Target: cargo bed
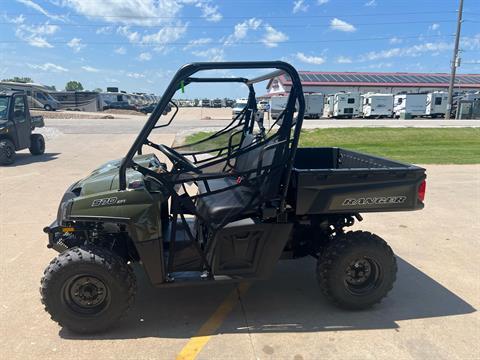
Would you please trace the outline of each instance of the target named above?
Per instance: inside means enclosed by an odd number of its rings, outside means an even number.
[[[295,156],[293,172],[289,192],[289,203],[294,207],[297,215],[397,211],[407,211],[423,209],[423,199],[425,188],[425,169],[416,166],[339,148],[324,148],[299,148]]]

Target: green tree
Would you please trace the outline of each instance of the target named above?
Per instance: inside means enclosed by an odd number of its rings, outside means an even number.
[[[103,93],[103,89],[101,88],[95,88],[93,91],[101,93],[102,91]]]
[[[77,81],[68,81],[65,87],[66,92],[67,91],[82,91],[83,89],[83,87],[81,83]]]
[[[21,83],[30,83],[34,81],[29,77],[19,77],[15,76],[15,77],[8,79],[3,79],[2,81],[16,82]]]
[[[47,86],[49,85],[44,85],[45,87],[46,88],[50,91],[56,91],[56,89],[55,85]]]

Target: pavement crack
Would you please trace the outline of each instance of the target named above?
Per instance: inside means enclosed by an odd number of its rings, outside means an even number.
[[[240,305],[244,320],[246,329],[247,329],[249,340],[252,350],[254,357],[254,359],[258,359],[253,341],[250,325],[247,314],[245,304],[244,304],[242,296],[245,292],[240,291],[239,287],[237,286],[236,288]]]

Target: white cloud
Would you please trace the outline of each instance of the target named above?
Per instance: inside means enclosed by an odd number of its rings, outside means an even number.
[[[141,61],[148,61],[152,59],[152,55],[148,52],[144,52],[140,53],[140,54],[137,59]]]
[[[20,15],[16,17],[11,19],[9,23],[18,24],[16,25],[24,23],[26,18],[25,17],[23,14],[20,14]]]
[[[119,47],[115,49],[114,52],[118,54],[122,55],[126,54],[126,50],[125,47]]]
[[[352,63],[352,59],[350,57],[340,56],[338,58],[337,56],[336,62],[340,64],[348,64]]]
[[[367,1],[364,5],[364,6],[371,7],[375,7],[377,5],[376,0],[371,0]]]
[[[480,32],[472,37],[462,37],[460,41],[460,46],[465,50],[480,50]]]
[[[77,53],[87,45],[82,44],[81,40],[82,39],[74,37],[76,38],[72,38],[67,44],[68,47],[72,48],[72,50],[76,53]]]
[[[433,23],[433,24],[429,26],[429,29],[433,31],[438,30],[440,27],[441,26],[437,23]]]
[[[48,72],[66,72],[69,70],[61,66],[51,63],[46,63],[42,65],[38,64],[27,64],[30,68],[38,70],[40,70]]]
[[[96,34],[106,34],[104,35],[111,34],[113,30],[113,28],[111,26],[103,26],[105,27],[101,27],[96,30]]]
[[[136,79],[145,78],[145,75],[141,73],[133,72],[127,72],[126,75],[128,77]]]
[[[399,44],[403,42],[403,40],[397,37],[391,37],[393,38],[389,39],[389,43],[392,44]]]
[[[356,31],[356,27],[351,24],[345,21],[341,20],[337,18],[335,18],[330,21],[330,29],[335,30],[346,32],[352,32]]]
[[[380,63],[375,63],[368,66],[368,69],[382,69],[389,68],[393,67],[393,63],[389,62],[378,62]]]
[[[453,44],[445,42],[437,42],[433,43],[429,42],[429,43],[418,44],[413,46],[398,48],[400,47],[377,51],[371,51],[367,53],[362,55],[360,59],[363,61],[372,61],[382,59],[386,59],[398,57],[414,57],[419,56],[426,53],[432,54],[436,52],[440,52],[444,51],[451,50]]]
[[[165,46],[168,46],[168,44],[174,42],[182,37],[186,32],[187,28],[187,24],[175,23],[178,25],[171,27],[163,27],[159,30],[157,32],[143,35],[136,31],[131,31],[129,26],[122,26],[117,29],[117,32],[127,38],[130,42],[135,44],[152,45],[157,45],[153,50],[160,52],[165,50]]]
[[[307,11],[308,7],[309,7],[308,4],[305,4],[305,0],[295,0],[293,3],[293,13],[303,12]]]
[[[262,23],[262,20],[254,18],[249,19],[235,25],[233,34],[229,35],[225,40],[224,45],[231,45],[247,36],[249,30],[257,30]]]
[[[41,6],[33,1],[29,0],[15,0],[18,2],[37,11],[46,16],[49,18],[57,20],[63,20],[63,17],[51,14],[47,11]]]
[[[196,56],[204,58],[209,61],[217,62],[220,61],[224,61],[224,50],[220,48],[211,48],[206,50],[200,51],[192,51],[192,54]]]
[[[101,17],[104,22],[140,25],[158,25],[168,23],[170,19],[178,14],[182,7],[178,1],[172,0],[124,0],[120,1],[116,0],[88,1],[82,0],[63,0],[62,4],[73,9],[78,13],[91,18]]]
[[[266,31],[261,41],[268,47],[277,47],[279,43],[284,42],[288,40],[288,36],[282,32],[276,29],[269,25],[266,26]]]
[[[329,2],[329,0],[317,0],[317,4],[319,5],[323,5]]]
[[[134,43],[139,42],[141,37],[139,33],[135,31],[130,31],[130,27],[128,26],[121,26],[117,28],[117,33],[118,33],[127,38],[130,42]]]
[[[15,33],[18,38],[26,42],[32,46],[36,47],[45,48],[52,48],[53,46],[48,41],[46,37],[55,34],[59,30],[59,26],[50,24],[47,22],[43,24],[37,25],[28,25],[24,23],[24,18],[18,17],[13,19],[13,21],[17,26]]]
[[[219,11],[217,6],[208,4],[208,2],[200,1],[198,2],[197,2],[196,6],[201,9],[202,13],[202,17],[204,17],[207,21],[214,22],[218,22],[222,20],[223,16]]]
[[[200,38],[198,39],[190,40],[187,45],[183,48],[183,50],[187,50],[191,48],[200,46],[208,44],[212,42],[212,38]]]
[[[267,23],[262,26],[263,23],[261,19],[253,18],[249,19],[235,25],[233,33],[225,38],[224,39],[224,45],[232,45],[247,37],[248,33],[251,31],[257,31],[264,27],[265,31],[260,41],[268,47],[277,47],[279,43],[283,42],[288,40],[288,36],[281,31],[277,30]]]
[[[100,70],[96,68],[89,66],[82,66],[81,68],[86,71],[89,72],[99,72]]]
[[[319,65],[325,63],[325,58],[316,56],[308,56],[301,52],[298,52],[296,55],[297,59],[305,63]]]

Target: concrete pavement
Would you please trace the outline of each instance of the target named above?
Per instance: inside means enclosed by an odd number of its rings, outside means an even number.
[[[339,310],[328,303],[317,288],[314,273],[315,263],[312,258],[279,263],[271,280],[252,284],[226,317],[198,355],[198,359],[385,359],[475,359],[480,357],[478,342],[480,320],[477,310],[480,305],[480,255],[480,165],[463,166],[427,166],[428,179],[426,205],[422,212],[369,214],[355,228],[372,231],[385,238],[397,254],[399,265],[398,279],[392,292],[382,303],[371,310],[356,312]],[[41,229],[54,219],[59,201],[66,187],[105,161],[123,156],[134,139],[134,134],[88,134],[65,134],[60,131],[49,131],[46,154],[40,158],[21,153],[15,167],[0,167],[0,353],[7,359],[84,359],[92,356],[107,359],[174,359],[235,288],[230,285],[161,289],[152,288],[137,267],[139,287],[137,301],[133,311],[114,329],[104,335],[85,337],[76,335],[58,327],[42,309],[38,289],[43,270],[56,253],[46,248],[47,240]],[[168,143],[174,140],[172,135],[158,135],[157,141]]]

